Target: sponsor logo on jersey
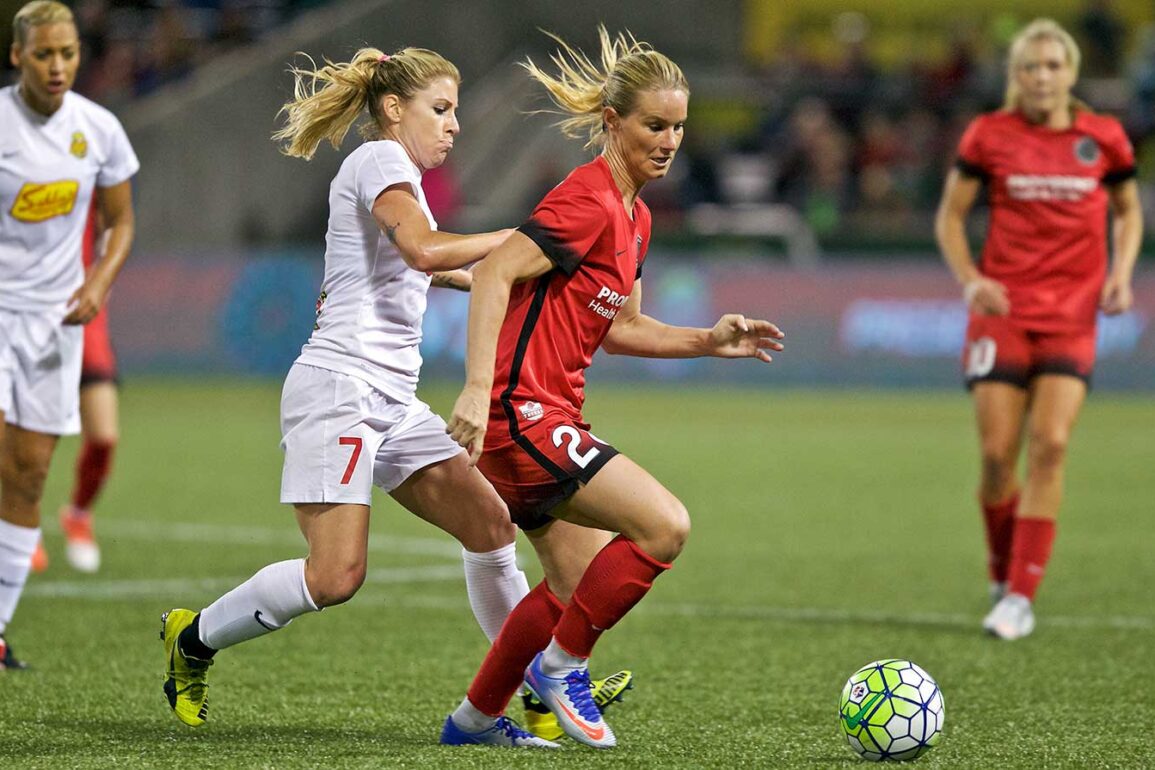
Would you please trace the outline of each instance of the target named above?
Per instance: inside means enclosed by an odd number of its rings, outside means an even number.
[[[540,420],[544,414],[543,406],[539,402],[529,401],[519,406],[518,408],[524,420],[531,421]]]
[[[1100,146],[1090,137],[1084,136],[1077,141],[1074,146],[1074,153],[1076,158],[1084,165],[1092,165],[1099,161],[1101,154]]]
[[[87,140],[82,132],[77,131],[72,134],[70,149],[70,153],[79,159],[82,159],[86,157],[88,150]]]
[[[319,317],[323,309],[324,304],[327,299],[327,291],[322,290],[319,295],[315,305],[315,314],[318,320],[314,324],[314,330],[319,330]]]
[[[26,182],[16,196],[10,214],[14,218],[25,223],[39,223],[52,218],[69,214],[74,208],[79,193],[79,182],[74,180],[63,180],[55,182],[41,183]]]
[[[1015,200],[1032,201],[1080,201],[1099,187],[1099,180],[1095,177],[1090,177],[1067,175],[1009,175],[1006,182],[1008,195]]]
[[[611,320],[615,318],[619,309],[623,306],[628,299],[629,294],[621,294],[603,285],[594,299],[587,305],[588,309],[601,316]]]

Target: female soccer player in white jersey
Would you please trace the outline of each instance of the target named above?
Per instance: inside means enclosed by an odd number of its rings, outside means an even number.
[[[445,285],[468,284],[468,276],[454,271],[484,257],[510,234],[510,230],[463,236],[438,232],[421,186],[421,173],[444,163],[459,130],[456,114],[460,76],[455,66],[435,52],[411,47],[391,55],[366,47],[346,63],[329,63],[315,70],[296,70],[296,97],[285,105],[286,125],[274,135],[287,155],[309,159],[323,139],[338,147],[354,120],[367,109],[366,140],[346,158],[331,185],[324,274],[314,331],[285,380],[281,407],[284,459],[281,501],[294,505],[309,557],[269,565],[198,613],[176,608],[165,614],[162,633],[169,668],[164,690],[178,719],[192,726],[202,724],[207,714],[206,672],[216,651],[284,627],[296,616],[349,600],[365,579],[371,489],[376,484],[413,513],[452,534],[463,544],[468,592],[476,618],[492,640],[508,613],[529,590],[514,557],[515,528],[501,499],[446,431],[445,422],[415,395],[421,359],[418,349],[431,272]],[[510,738],[536,740],[511,725]]]
[[[10,61],[20,74],[17,84],[0,90],[0,274],[0,468],[0,669],[22,668],[3,638],[22,591],[40,535],[40,503],[51,458],[59,436],[79,432],[79,390],[84,325],[96,316],[129,252],[134,233],[130,179],[140,166],[122,126],[110,112],[71,91],[80,61],[80,42],[71,10],[55,0],[35,0],[21,7],[14,19]],[[81,246],[90,204],[94,196],[108,231],[104,254],[86,276],[81,259]]]

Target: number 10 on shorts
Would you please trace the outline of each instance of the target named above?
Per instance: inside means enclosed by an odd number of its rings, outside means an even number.
[[[350,481],[355,470],[362,448],[362,437],[354,437],[344,436],[339,438],[339,445],[352,447],[347,465],[340,483],[342,485],[347,485]]]

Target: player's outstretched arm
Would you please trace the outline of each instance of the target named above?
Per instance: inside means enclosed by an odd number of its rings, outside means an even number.
[[[373,206],[373,215],[380,228],[397,248],[405,261],[411,268],[427,272],[440,272],[458,269],[482,259],[506,239],[514,231],[510,229],[469,235],[460,235],[432,229],[409,184],[397,184],[386,189],[377,198]]]
[[[92,320],[104,305],[111,286],[128,256],[135,233],[135,222],[132,201],[131,182],[127,180],[109,187],[96,187],[96,195],[100,221],[103,225],[107,238],[98,237],[97,242],[105,242],[104,252],[91,268],[82,285],[71,297],[68,304],[68,311],[62,323],[67,324],[86,324]]]
[[[446,288],[464,292],[469,292],[471,288],[473,276],[471,271],[464,269],[456,269],[456,270],[433,272],[431,275],[431,287],[440,288]]]
[[[499,333],[506,313],[512,285],[545,274],[554,266],[532,239],[516,231],[474,269],[468,321],[465,385],[456,402],[445,432],[470,453],[470,464],[475,465],[482,452],[487,424]]]
[[[671,326],[640,312],[642,285],[640,279],[635,284],[630,296],[617,315],[601,347],[609,354],[656,358],[689,358],[707,356],[730,358],[753,357],[768,363],[772,360],[768,351],[781,351],[784,347],[780,341],[785,335],[777,326],[767,321],[748,319],[738,314],[724,315],[712,329]]]
[[[1109,188],[1113,222],[1113,259],[1101,295],[1100,307],[1110,316],[1128,311],[1133,303],[1132,278],[1135,264],[1139,254],[1143,230],[1142,210],[1139,199],[1138,186],[1134,178]]]

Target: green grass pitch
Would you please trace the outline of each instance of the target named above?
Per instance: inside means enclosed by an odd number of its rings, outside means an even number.
[[[807,768],[856,766],[836,723],[840,688],[852,671],[877,658],[911,658],[936,677],[945,696],[946,725],[943,743],[917,764],[928,767],[1139,767],[1151,763],[1155,634],[1151,514],[1155,491],[1155,405],[1150,398],[1095,393],[1085,409],[1069,458],[1068,486],[1054,559],[1037,603],[1039,628],[1029,640],[1005,644],[982,636],[978,624],[987,606],[981,529],[974,499],[978,458],[968,398],[962,393],[668,389],[592,385],[587,413],[597,433],[642,463],[686,502],[695,523],[687,550],[636,611],[605,637],[594,659],[595,672],[630,666],[638,688],[608,715],[621,744],[609,757],[571,743],[551,755],[436,745],[442,719],[459,699],[487,647],[468,610],[455,543],[382,497],[375,509],[369,580],[350,604],[296,620],[290,629],[221,653],[213,669],[210,723],[195,731],[176,722],[161,692],[163,653],[157,637],[161,612],[172,606],[201,607],[267,563],[305,553],[290,511],[279,504],[278,384],[222,380],[199,383],[131,381],[123,392],[123,444],[96,522],[106,564],[95,577],[72,573],[65,562],[54,512],[66,493],[76,441],[61,444],[44,507],[51,570],[32,578],[8,637],[35,670],[0,675],[0,768],[125,768],[582,767],[609,762],[615,767]],[[456,392],[447,386],[423,393],[444,414]],[[541,574],[523,545],[531,583]]]

